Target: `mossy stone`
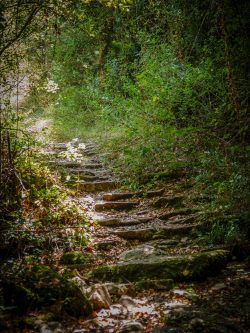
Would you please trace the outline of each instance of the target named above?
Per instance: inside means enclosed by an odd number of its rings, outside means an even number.
[[[90,303],[86,297],[75,283],[64,276],[62,276],[54,270],[47,266],[40,265],[18,271],[16,275],[13,275],[11,280],[7,279],[3,281],[5,303],[11,305],[17,306],[19,312],[25,313],[27,310],[50,306],[58,303],[62,304],[62,309],[72,316],[77,317],[90,314],[93,311]]]
[[[121,262],[115,265],[105,266],[98,268],[90,273],[92,277],[103,280],[120,281],[136,281],[142,279],[172,279],[176,281],[185,281],[203,279],[209,276],[214,275],[220,271],[226,265],[229,251],[221,250],[212,251],[180,256],[151,255],[137,260],[127,261]]]
[[[67,252],[63,254],[60,260],[60,263],[66,265],[78,265],[85,264],[89,262],[93,259],[93,255],[90,253],[85,253],[78,251],[74,251],[70,252]]]

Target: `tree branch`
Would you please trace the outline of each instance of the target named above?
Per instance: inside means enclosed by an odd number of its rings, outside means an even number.
[[[29,26],[33,19],[37,14],[40,8],[39,7],[35,7],[31,12],[23,26],[20,30],[16,35],[15,38],[13,38],[7,42],[7,44],[3,46],[0,50],[0,58],[6,49],[7,49],[19,39],[22,35],[28,26]]]

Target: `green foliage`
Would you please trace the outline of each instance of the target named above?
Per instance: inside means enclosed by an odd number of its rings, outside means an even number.
[[[108,158],[116,165],[116,172],[125,176],[130,187],[137,188],[151,180],[149,186],[160,179],[162,174],[175,170],[186,169],[192,177],[198,189],[211,199],[204,208],[222,214],[232,214],[239,218],[248,209],[249,193],[249,152],[248,139],[249,121],[247,114],[249,95],[248,83],[249,63],[249,42],[241,32],[246,30],[249,12],[249,4],[245,1],[235,4],[231,1],[220,3],[194,0],[189,7],[184,0],[166,1],[137,0],[132,3],[124,3],[123,9],[115,2],[98,1],[78,5],[77,18],[64,23],[57,38],[51,40],[52,48],[48,49],[47,55],[51,64],[49,76],[58,84],[59,89],[50,100],[49,115],[53,117],[56,134],[60,139],[91,136],[102,142]],[[228,234],[228,230],[220,233]]]
[[[231,216],[226,216],[222,219],[218,219],[217,221],[210,223],[206,230],[204,230],[198,234],[197,243],[207,244],[211,246],[216,245],[222,244],[226,244],[231,246],[238,243],[243,242],[246,237],[246,231],[242,225],[241,225],[243,221],[238,220]]]

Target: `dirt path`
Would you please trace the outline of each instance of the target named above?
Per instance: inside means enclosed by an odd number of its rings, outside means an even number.
[[[81,322],[77,328],[71,329],[74,333],[93,332],[247,332],[249,321],[248,272],[242,263],[229,263],[232,255],[225,249],[215,249],[200,247],[194,241],[204,221],[203,214],[194,203],[190,207],[190,198],[197,199],[191,188],[186,188],[183,175],[177,175],[162,188],[153,191],[132,193],[120,190],[119,180],[103,165],[101,156],[97,152],[95,143],[89,142],[82,144],[76,141],[69,144],[63,143],[51,144],[47,152],[50,157],[50,164],[54,166],[63,177],[66,186],[75,189],[76,195],[91,222],[91,242],[85,247],[80,255],[76,252],[64,253],[61,259],[63,266],[76,272],[76,281],[85,293],[87,291],[96,311],[94,317]],[[67,157],[69,153],[82,154],[84,159],[71,161]],[[179,191],[174,190],[177,182],[179,186]]]

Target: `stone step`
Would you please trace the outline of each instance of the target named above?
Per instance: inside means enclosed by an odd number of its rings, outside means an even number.
[[[100,212],[98,211],[113,210],[130,210],[134,208],[138,205],[138,202],[123,202],[118,201],[114,202],[100,202],[95,204],[95,211]]]
[[[96,220],[99,225],[103,226],[112,227],[119,226],[120,222],[120,219],[119,218],[111,217],[109,218],[97,218]]]
[[[106,177],[102,176],[104,177],[95,176],[83,175],[79,175],[79,177],[80,179],[85,181],[88,182],[92,182],[100,181],[102,182],[107,181],[111,178],[107,176]]]
[[[163,189],[152,191],[148,191],[142,195],[145,196],[143,197],[150,198],[163,195],[165,191],[164,187]]]
[[[221,269],[225,267],[229,256],[229,252],[225,250],[217,250],[213,251],[203,252],[193,254],[172,256],[160,255],[153,253],[139,253],[138,256],[134,256],[130,255],[126,260],[118,262],[117,264],[113,265],[102,266],[94,270],[90,273],[90,277],[105,281],[109,280],[112,281],[137,281],[141,279],[172,279],[176,281],[185,281],[205,279],[209,276],[217,274]]]
[[[165,213],[157,217],[161,220],[167,220],[172,217],[179,215],[186,215],[198,212],[198,210],[193,208],[192,209],[188,208],[181,208],[183,209],[179,209],[166,213]]]
[[[155,233],[155,229],[153,228],[142,228],[140,229],[134,229],[126,230],[128,229],[116,230],[111,232],[112,234],[127,240],[136,240],[145,241],[153,239],[153,237]]]
[[[66,150],[67,148],[67,143],[63,142],[64,143],[55,143],[51,145],[52,148],[56,150]]]
[[[173,196],[165,197],[167,196],[161,197],[159,198],[152,203],[152,207],[156,208],[171,207],[179,207],[183,205],[184,196],[180,195],[176,195],[178,196]]]
[[[137,195],[141,192],[134,192],[136,193],[130,192],[126,192],[128,193],[107,193],[103,194],[102,199],[106,201],[115,201],[120,200],[134,198],[132,197],[139,196]]]
[[[112,175],[111,175],[104,171],[84,169],[80,169],[79,171],[76,169],[66,169],[64,173],[66,172],[66,174],[75,178],[76,179],[83,180],[87,182],[100,181],[105,181],[112,180]]]
[[[87,170],[84,168],[68,168],[67,171],[68,174],[70,175],[70,174],[78,176],[78,175],[81,176],[96,176],[96,173],[92,171],[88,170]]]
[[[58,167],[65,168],[81,168],[82,166],[82,162],[62,160],[52,160],[48,162],[49,164],[54,165]]]
[[[86,150],[87,149],[96,149],[97,147],[98,146],[94,143],[85,143]]]
[[[84,184],[96,184],[93,186],[93,191],[91,190],[86,190],[88,192],[93,192],[104,191],[103,188],[107,189],[108,187],[113,188],[113,185],[107,184],[108,181],[108,183],[110,182],[109,177],[105,177],[87,176],[82,176],[72,175],[69,180],[64,181],[64,185],[68,186],[69,187],[77,187],[79,191],[80,190],[84,190],[83,188],[88,188],[92,186]]]
[[[169,238],[174,236],[178,236],[181,237],[181,236],[189,234],[200,226],[200,224],[196,223],[198,224],[179,224],[157,227],[152,227],[154,226],[144,228],[130,229],[123,229],[112,231],[112,235],[113,234],[127,240],[137,240],[142,241],[161,238],[159,239]]]
[[[77,187],[77,188],[79,191],[90,192],[98,192],[105,191],[113,189],[115,189],[119,184],[115,181],[109,180],[111,181],[101,181],[87,182],[79,180],[80,181],[74,182],[76,183],[72,186]]]
[[[175,225],[176,223],[179,224],[188,224],[192,223],[196,220],[197,216],[198,215],[190,215],[192,216],[181,217],[176,220],[175,218],[174,218],[167,220],[168,224]]]
[[[100,163],[84,163],[82,166],[86,169],[99,169],[103,168],[103,165]]]
[[[92,150],[80,149],[80,151],[83,155],[84,156],[95,156],[96,155],[96,151]]]
[[[79,150],[83,152],[84,151],[95,151],[97,146],[95,144],[89,143],[75,142],[71,142],[73,141],[69,142],[54,143],[50,145],[51,148],[57,151],[60,151],[67,150],[67,146],[70,142],[71,146],[72,146],[79,149]],[[82,148],[78,146],[82,144],[86,145],[85,146],[85,148]]]
[[[98,219],[97,221],[99,225],[104,226],[112,227],[131,226],[149,222],[150,220],[151,222],[152,218],[148,218],[144,217],[146,218],[132,218],[124,220],[125,219],[117,218],[108,218]]]
[[[124,227],[128,226],[132,226],[141,224],[149,222],[153,220],[153,218],[147,217],[142,217],[140,218],[132,218],[124,220],[121,220],[119,226]]]
[[[58,152],[56,151],[43,151],[42,154],[46,156],[51,156],[52,157],[53,156],[54,157],[58,155]]]
[[[141,197],[141,196],[149,198],[162,195],[164,193],[164,189],[160,189],[162,190],[154,191],[149,191],[145,193],[141,192],[143,191],[136,192],[132,192],[116,193],[105,193],[103,196],[103,200],[110,201],[114,201],[118,200],[129,199],[135,197]]]
[[[100,251],[102,250],[106,251],[112,249],[116,244],[117,246],[117,240],[105,239],[104,240],[100,240],[95,244],[95,248]]]
[[[153,238],[155,239],[160,238],[167,238],[175,236],[180,236],[187,235],[200,227],[201,225],[200,223],[196,223],[194,224],[173,224],[168,226],[164,226],[155,231]]]

